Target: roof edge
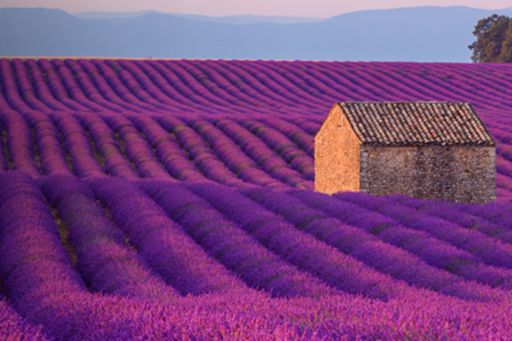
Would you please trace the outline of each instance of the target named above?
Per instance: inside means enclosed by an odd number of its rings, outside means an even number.
[[[496,142],[493,136],[489,130],[487,126],[480,117],[477,113],[473,106],[470,102],[466,102],[477,119],[483,127],[485,132],[490,138],[492,142],[492,146],[496,147]]]
[[[355,134],[361,145],[365,144],[364,140],[357,129],[354,129],[353,123],[352,122],[349,117],[345,114],[343,109],[342,102],[336,102],[335,106],[337,104],[341,111],[341,114],[344,115],[353,133]]]
[[[336,103],[341,109],[349,121],[349,125],[363,145],[398,146],[421,146],[425,145],[436,146],[479,146],[496,147],[496,142],[490,131],[469,101],[444,101],[430,100],[428,101],[420,100],[418,101],[337,101]],[[416,139],[405,141],[400,141],[397,139],[391,139],[383,138],[378,141],[374,139],[368,139],[365,132],[360,130],[359,124],[361,124],[360,120],[364,120],[365,114],[355,121],[353,108],[378,107],[389,107],[412,106],[417,110],[419,106],[423,106],[433,108],[437,106],[454,106],[459,108],[459,110],[465,110],[470,116],[469,120],[472,120],[472,129],[478,132],[480,138],[468,139],[459,139],[459,141],[449,141],[449,139],[425,140]],[[371,124],[379,126],[379,123],[373,122]],[[378,129],[385,129],[383,127],[377,128]],[[446,124],[450,122],[443,122]]]

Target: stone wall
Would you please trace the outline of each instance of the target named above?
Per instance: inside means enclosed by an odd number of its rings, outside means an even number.
[[[361,191],[378,195],[384,194],[399,193],[421,198],[438,199],[462,202],[487,202],[494,201],[496,197],[496,176],[495,147],[461,146],[435,146],[403,147],[363,146],[361,148],[361,172],[360,187]]]
[[[324,123],[315,138],[315,191],[317,191],[329,194],[342,191],[360,191],[360,166],[359,162],[360,154],[360,141],[352,130],[348,121],[341,111],[339,105],[333,107]]]

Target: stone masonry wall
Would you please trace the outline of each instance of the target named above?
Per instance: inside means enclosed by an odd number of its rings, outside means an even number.
[[[315,139],[315,191],[330,194],[341,191],[359,191],[360,177],[360,166],[359,162],[360,152],[360,142],[351,128],[349,123],[346,118],[341,112],[340,106],[335,106],[331,111]]]
[[[495,201],[496,195],[496,176],[495,147],[461,146],[430,146],[408,147],[391,147],[362,145],[361,150],[361,172],[360,185],[361,191],[377,195],[399,193],[421,198],[436,199],[474,203]]]

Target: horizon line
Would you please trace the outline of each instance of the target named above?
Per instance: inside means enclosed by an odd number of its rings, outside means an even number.
[[[265,14],[238,14],[212,15],[184,12],[170,12],[151,9],[130,11],[95,10],[79,11],[69,11],[65,9],[57,7],[32,6],[20,7],[6,6],[4,7],[0,6],[0,10],[5,9],[38,9],[59,10],[74,16],[81,14],[92,13],[106,13],[129,14],[145,13],[143,15],[151,13],[155,13],[171,15],[195,16],[211,18],[247,17],[258,17],[281,18],[293,18],[302,19],[323,20],[327,20],[337,16],[348,14],[365,12],[380,11],[388,11],[405,9],[424,8],[458,8],[473,9],[487,11],[496,11],[511,10],[512,6],[491,9],[485,8],[461,5],[431,5],[409,6],[404,6],[385,8],[379,8],[363,9],[343,12],[326,17],[314,16],[309,17],[305,16],[296,16]]]

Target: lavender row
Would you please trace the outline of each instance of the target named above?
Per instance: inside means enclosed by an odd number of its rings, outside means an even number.
[[[510,215],[511,209],[510,204],[506,204],[502,209],[502,215],[503,219],[495,219],[492,212],[499,212],[502,204],[470,205],[466,206],[458,204],[448,204],[444,202],[417,200],[403,196],[397,196],[392,199],[399,203],[426,213],[454,223],[467,229],[480,232],[492,238],[498,239],[510,244],[512,241],[512,223],[510,220]]]
[[[287,187],[282,185],[278,179],[270,176],[258,166],[257,162],[244,153],[244,151],[233,141],[221,131],[215,127],[208,121],[203,120],[201,121],[195,121],[191,123],[193,129],[200,134],[216,153],[221,161],[230,168],[230,170],[243,180],[247,182],[262,186],[274,187]]]
[[[378,339],[385,340],[408,339],[478,339],[492,337],[499,339],[508,339],[512,333],[508,317],[511,311],[509,304],[471,304],[424,293],[385,302],[374,301],[358,297],[336,296],[313,299],[268,300],[257,296],[237,296],[188,298],[171,306],[145,301],[113,297],[93,297],[81,302],[78,296],[59,302],[62,310],[60,318],[64,331],[52,333],[50,337],[59,340],[129,339],[133,340],[156,339],[284,339],[305,340],[313,338],[328,340],[353,339]]]
[[[0,294],[0,338],[4,340],[26,340],[28,341],[45,340],[49,339],[44,334],[41,326],[36,326],[31,324],[24,319],[10,306],[8,301]]]
[[[432,234],[429,229],[417,229],[400,223],[385,214],[387,212],[377,212],[366,208],[366,202],[372,200],[368,195],[359,195],[357,199],[350,202],[337,200],[331,197],[317,193],[311,193],[304,191],[292,191],[292,196],[302,201],[312,208],[322,211],[344,223],[357,227],[384,242],[395,246],[419,257],[427,263],[439,269],[444,270],[466,279],[480,282],[495,287],[509,288],[511,284],[511,272],[507,269],[499,268],[485,264],[478,256],[473,254],[468,250],[462,249],[444,240],[442,235]],[[301,214],[296,213],[296,219],[301,219]],[[377,263],[381,258],[373,260]]]
[[[12,111],[0,116],[2,127],[2,168],[22,171],[34,177],[45,175],[76,175],[82,177],[100,177],[108,175],[131,179],[140,177],[158,179],[181,180],[211,180],[224,184],[239,186],[250,184],[282,188],[291,187],[312,188],[312,182],[299,172],[268,147],[266,143],[237,125],[234,130],[223,125],[225,132],[199,119],[184,122],[174,118],[143,118],[108,115],[103,116],[54,114],[48,115],[38,112],[30,112],[23,116]],[[304,167],[311,168],[312,160],[308,158]],[[256,144],[258,149],[249,147]]]
[[[508,288],[512,287],[512,272],[485,267],[480,264],[472,264],[463,270],[455,272],[463,278],[455,276],[444,269],[439,269],[431,266],[420,257],[410,253],[398,246],[393,246],[377,238],[370,231],[354,227],[347,223],[346,219],[338,220],[320,210],[312,208],[293,196],[277,192],[270,194],[267,190],[256,189],[244,191],[247,196],[282,216],[295,225],[298,229],[314,236],[318,239],[357,259],[365,264],[374,268],[380,272],[385,273],[414,285],[465,298],[481,299],[467,291],[466,283],[460,286],[464,281],[477,279],[486,284]],[[352,215],[357,214],[357,210],[353,210],[349,207],[338,207],[337,213],[339,217],[343,212],[352,211]],[[304,191],[299,196],[306,197],[309,193]],[[489,288],[481,285],[481,290],[485,291]],[[371,216],[366,220],[371,223]],[[479,284],[471,284],[476,288]],[[477,277],[474,273],[481,275]]]
[[[109,220],[103,209],[97,205],[96,200],[90,189],[76,178],[68,177],[45,178],[42,188],[51,205],[56,208],[59,217],[67,230],[69,241],[76,254],[76,267],[91,289],[95,291],[129,296],[163,300],[173,300],[179,295],[148,268],[133,247],[125,234]]]
[[[446,241],[455,246],[471,253],[487,264],[510,269],[512,268],[512,245],[504,243],[498,240],[489,237],[477,231],[466,229],[460,226],[445,220],[434,217],[415,209],[400,205],[385,197],[370,196],[366,196],[350,193],[335,195],[341,200],[351,202],[381,213],[413,229],[427,232],[438,239]]]
[[[0,175],[0,185],[2,189],[0,197],[0,275],[4,280],[4,288],[15,309],[32,324],[42,324],[50,334],[61,329],[70,329],[60,324],[65,322],[57,317],[63,313],[58,306],[53,305],[54,301],[79,295],[87,296],[87,290],[81,278],[73,268],[70,259],[63,248],[48,206],[43,195],[33,181],[25,175],[20,173],[5,173]]]
[[[125,244],[124,235],[108,228],[111,223],[104,218],[97,224],[90,219],[105,215],[86,188],[91,187],[97,192],[103,192],[111,203],[125,201],[127,206],[138,200],[143,211],[128,210],[122,213],[122,226],[135,226],[137,220],[142,222],[141,230],[153,225],[152,231],[159,231],[157,220],[139,219],[146,215],[164,220],[155,206],[150,210],[144,195],[131,182],[113,179],[88,182],[65,177],[46,178],[41,183],[50,201],[46,203],[34,180],[18,173],[7,173],[0,176],[3,190],[0,194],[0,276],[6,279],[5,288],[14,308],[34,326],[40,324],[46,336],[56,339],[113,339],[192,338],[203,339],[222,338],[305,339],[314,337],[327,339],[360,338],[398,339],[402,338],[473,339],[492,337],[507,339],[512,335],[508,318],[512,311],[512,303],[507,295],[498,296],[496,302],[479,303],[467,302],[419,288],[410,288],[397,281],[391,282],[398,290],[390,301],[373,300],[353,295],[336,294],[313,298],[271,299],[249,290],[230,290],[199,296],[190,296],[170,302],[118,296],[108,296],[88,293],[75,271],[71,269],[69,258],[63,248],[50,213],[50,207],[55,204],[69,228],[84,224],[93,227],[90,238],[85,234],[69,234],[76,246],[75,252],[95,245],[97,236]],[[278,217],[232,189],[215,185],[188,185],[193,191],[212,199],[211,191],[215,191],[216,202],[207,204],[180,185],[148,181],[136,183],[156,195],[155,199],[168,208],[171,216],[181,221],[190,233],[199,237],[201,216],[192,210],[195,202],[204,213],[203,220],[222,222],[218,234],[213,230],[211,236],[234,232],[233,237],[242,236],[234,230],[252,228],[251,235],[257,234],[258,226],[266,222],[283,233],[287,231]],[[259,240],[267,246],[274,242],[275,252],[289,261],[294,259],[284,253],[298,253],[303,245],[277,244],[275,229],[269,234],[260,234]],[[323,267],[316,275],[325,278],[330,269],[326,262],[336,261],[325,251],[321,258],[306,252],[300,262],[308,263],[308,256]],[[23,275],[23,282],[16,282],[5,270],[18,267],[11,273]],[[468,282],[467,288],[482,296],[485,290]],[[203,243],[213,250],[220,247],[205,235]],[[4,246],[18,240],[17,254]],[[229,216],[231,220],[244,221],[239,227],[225,219]],[[217,216],[211,206],[218,208],[226,215]],[[25,261],[17,265],[7,260],[14,258]],[[254,245],[246,244],[253,250],[259,242],[253,239]],[[34,332],[23,329],[24,338]],[[36,257],[44,257],[45,261],[37,262]],[[131,262],[124,268],[129,274]],[[251,196],[262,192],[250,190]],[[322,195],[332,202],[337,200]],[[228,253],[237,250],[227,248]]]
[[[379,273],[367,267],[360,262],[341,253],[336,249],[318,241],[313,237],[296,230],[294,226],[259,205],[233,190],[215,184],[194,184],[189,186],[192,190],[221,212],[229,219],[235,222],[268,249],[277,254],[283,259],[302,270],[318,277],[330,285],[346,292],[362,294],[372,297],[387,299],[398,294],[398,290],[408,291],[406,286],[388,276]]]
[[[313,276],[305,274],[287,263],[261,245],[242,229],[225,218],[222,214],[181,185],[168,185],[161,183],[141,184],[166,211],[194,240],[225,266],[241,276],[248,285],[255,288],[262,288],[273,296],[317,296],[333,294],[333,290]]]
[[[278,156],[276,152],[260,139],[243,127],[235,120],[224,119],[216,121],[216,125],[225,135],[230,137],[243,152],[256,162],[263,170],[282,182],[295,186],[304,183],[302,176],[295,170],[288,166],[287,162]]]
[[[164,62],[72,60],[6,61],[2,62],[2,79],[10,105],[17,110],[79,110],[100,111],[104,110],[148,112],[155,111],[164,112],[174,107],[184,110],[187,104],[194,112],[199,112],[197,104],[218,113],[221,106],[225,108],[224,112],[235,113],[237,107],[246,113],[256,110],[253,105],[257,102],[261,113],[286,112],[284,108],[295,106],[298,112],[323,105],[339,98],[340,94],[349,99],[361,100],[394,99],[468,99],[485,109],[498,106],[499,110],[505,110],[511,98],[502,89],[507,83],[496,75],[496,66],[489,72],[490,66],[476,66],[432,64],[419,65],[408,63],[315,63],[298,62],[292,63],[261,62],[185,61]],[[466,80],[468,72],[479,78],[478,82]],[[485,86],[485,91],[473,91],[476,84]],[[501,66],[501,72],[507,72],[506,66]],[[24,96],[17,95],[19,90]]]
[[[183,294],[199,294],[211,292],[242,291],[249,291],[248,287],[238,278],[209,256],[184,232],[180,226],[169,218],[165,212],[149,197],[128,182],[115,179],[97,179],[90,184],[97,198],[110,210],[113,219],[125,232],[147,264],[169,284]]]

